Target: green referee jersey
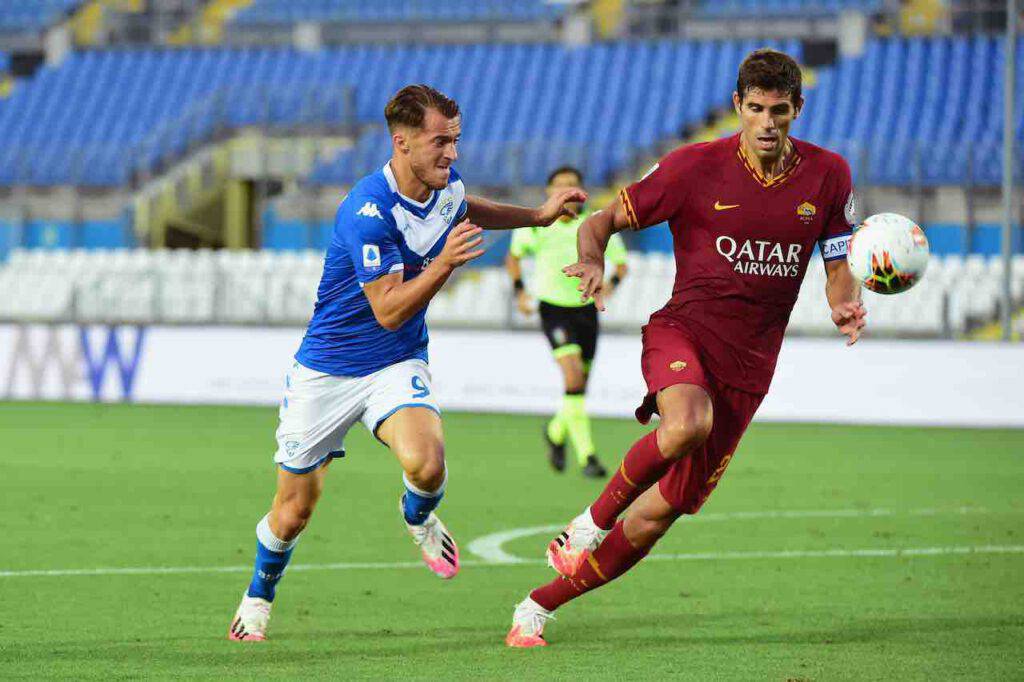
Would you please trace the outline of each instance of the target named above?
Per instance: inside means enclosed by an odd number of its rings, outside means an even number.
[[[563,307],[582,307],[592,301],[582,302],[577,288],[579,280],[565,275],[562,271],[563,267],[577,262],[577,230],[590,213],[583,213],[575,219],[567,221],[558,220],[548,227],[529,227],[517,229],[513,234],[509,251],[512,256],[519,258],[533,256],[537,260],[532,289],[540,301]],[[627,252],[620,234],[612,234],[606,250],[606,258],[613,266],[627,263]]]

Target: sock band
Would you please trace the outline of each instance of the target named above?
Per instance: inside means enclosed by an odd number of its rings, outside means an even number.
[[[298,540],[298,535],[290,541],[284,541],[274,535],[269,526],[269,514],[261,519],[257,526],[257,542],[255,564],[252,578],[246,593],[249,597],[260,598],[273,602],[276,594],[276,586],[282,577],[289,562],[292,554],[292,550]]]
[[[444,478],[439,490],[430,492],[421,490],[410,482],[407,475],[403,474],[403,481],[407,491],[402,497],[402,510],[404,518],[407,524],[417,526],[426,522],[431,512],[437,508],[443,498],[447,482],[448,473],[445,467]]]
[[[272,552],[281,553],[289,551],[297,544],[299,537],[298,535],[290,541],[284,541],[275,536],[269,525],[269,513],[261,519],[256,528],[256,533],[258,541],[266,548]]]
[[[426,491],[419,488],[413,484],[404,472],[402,477],[404,485],[407,490],[419,496],[427,498],[431,498],[443,496],[446,488],[448,477],[448,473],[446,463],[445,466],[444,477],[440,486],[436,491]]]

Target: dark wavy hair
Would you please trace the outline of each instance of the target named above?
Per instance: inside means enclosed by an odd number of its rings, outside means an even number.
[[[736,89],[741,102],[749,89],[759,89],[763,91],[776,91],[789,95],[794,106],[799,106],[802,94],[802,77],[799,65],[792,57],[780,51],[764,48],[750,53],[744,60],[739,68]]]

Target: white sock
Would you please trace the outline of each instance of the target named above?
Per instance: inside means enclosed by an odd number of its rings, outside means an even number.
[[[272,531],[269,524],[269,513],[261,519],[256,528],[256,533],[258,541],[265,547],[273,552],[282,553],[292,549],[298,541],[299,535],[289,541],[282,540],[275,535]]]

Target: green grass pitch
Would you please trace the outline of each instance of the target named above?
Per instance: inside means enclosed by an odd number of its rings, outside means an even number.
[[[325,496],[280,586],[268,643],[229,643],[226,629],[249,576],[256,523],[269,503],[275,475],[270,459],[277,416],[273,409],[16,404],[0,404],[3,459],[0,484],[0,678],[352,679],[361,678],[808,680],[865,679],[1023,679],[1024,663],[1024,431],[755,424],[701,515],[679,522],[648,560],[621,580],[564,607],[546,632],[551,646],[543,650],[509,650],[502,645],[513,607],[529,589],[554,575],[539,560],[550,533],[514,538],[501,548],[531,562],[513,566],[473,562],[452,582],[441,582],[420,565],[395,508],[402,484],[392,455],[359,428],[347,440],[349,456],[331,466]],[[565,523],[601,488],[572,470],[559,477],[548,469],[539,444],[540,417],[450,414],[445,417],[451,485],[441,513],[470,561],[469,541],[500,531]],[[612,466],[644,428],[626,421],[598,420],[594,429],[601,453]],[[71,569],[169,568],[168,572],[67,574]],[[915,551],[898,556],[876,551],[895,548]]]

